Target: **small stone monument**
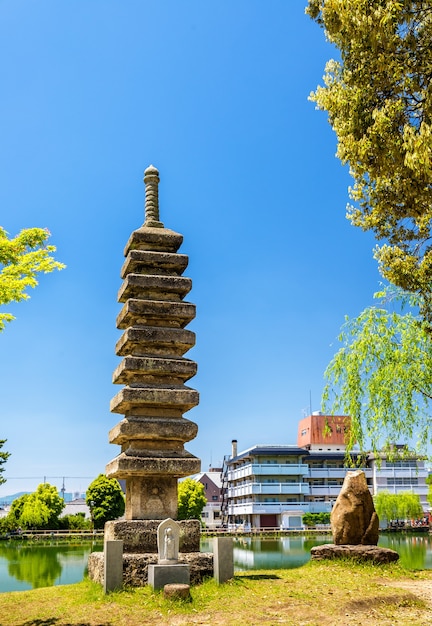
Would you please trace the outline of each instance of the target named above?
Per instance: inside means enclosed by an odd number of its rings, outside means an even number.
[[[188,585],[190,581],[190,574],[188,564],[178,562],[178,558],[179,536],[180,532],[179,525],[173,520],[169,518],[159,524],[157,531],[158,555],[158,564],[148,564],[148,584],[155,589],[162,589],[168,584],[184,584]]]
[[[200,472],[200,460],[184,449],[184,444],[195,437],[198,429],[195,423],[183,417],[184,413],[198,405],[199,393],[185,384],[197,372],[197,364],[183,355],[195,345],[195,333],[185,328],[195,317],[195,305],[184,300],[192,287],[192,280],[182,275],[188,264],[188,256],[177,252],[183,241],[182,235],[166,228],[159,218],[159,172],[152,164],[144,172],[145,194],[145,219],[143,225],[131,234],[124,250],[125,259],[121,272],[122,282],[117,298],[123,306],[117,318],[117,327],[123,331],[116,345],[116,354],[123,358],[113,374],[113,383],[123,386],[110,403],[111,412],[124,416],[109,432],[109,442],[121,446],[119,453],[106,467],[106,475],[126,482],[125,519],[107,522],[105,526],[105,541],[123,540],[123,581],[125,585],[140,586],[147,583],[148,565],[157,563],[157,529],[162,520],[177,518],[177,479]],[[212,555],[200,554],[200,520],[183,520],[170,529],[178,528],[176,555],[179,561],[189,565],[193,584],[213,574]],[[103,553],[92,553],[89,558],[89,578],[100,582],[103,577]],[[172,551],[171,537],[166,537]]]
[[[334,543],[338,545],[377,545],[379,534],[379,521],[367,483],[364,471],[358,470],[347,472],[343,485],[331,513],[331,526]]]
[[[398,559],[399,555],[393,550],[377,547],[379,535],[379,521],[370,492],[368,488],[365,473],[361,470],[347,472],[343,485],[331,513],[331,526],[334,543],[315,547],[311,549],[311,559],[342,558],[350,556],[358,560],[366,560],[378,563],[392,562]]]
[[[158,549],[158,560],[159,564],[174,564],[178,562],[179,540],[179,526],[173,519],[167,519],[160,524],[157,531]]]

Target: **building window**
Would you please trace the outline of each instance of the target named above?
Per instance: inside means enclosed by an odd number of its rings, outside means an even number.
[[[391,462],[389,461],[386,462],[386,467],[389,468],[417,468],[417,461],[414,459],[408,459],[404,460],[399,460]]]
[[[401,486],[418,485],[418,478],[408,477],[398,477],[396,478],[388,478],[387,481],[387,485],[390,486]]]
[[[217,495],[213,495],[212,498],[213,501],[217,501],[218,500],[218,496]]]

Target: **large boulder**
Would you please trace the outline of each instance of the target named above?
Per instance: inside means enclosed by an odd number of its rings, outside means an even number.
[[[379,521],[366,480],[365,473],[360,470],[347,472],[343,485],[331,513],[331,526],[334,543],[338,545],[377,545],[379,534]]]

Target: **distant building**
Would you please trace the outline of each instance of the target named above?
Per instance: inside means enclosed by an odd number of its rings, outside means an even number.
[[[232,443],[232,453],[224,459],[221,491],[222,501],[221,512],[223,524],[248,528],[296,528],[302,526],[302,516],[306,513],[330,512],[342,486],[346,473],[353,469],[346,466],[345,439],[350,420],[349,416],[327,416],[320,413],[314,413],[299,422],[297,445],[256,445],[238,454],[236,439]],[[390,461],[382,454],[379,460],[371,453],[360,458],[358,452],[352,452],[351,456],[365,473],[367,482],[372,495],[384,490],[396,493],[409,490],[419,495],[425,513],[430,509],[427,500],[428,487],[426,480],[428,473],[421,458],[415,455]]]
[[[221,525],[221,474],[222,468],[211,469],[207,472],[202,472],[192,477],[196,482],[200,482],[204,486],[204,490],[207,501],[202,513],[202,520],[207,528],[213,529]]]
[[[59,517],[63,517],[67,515],[75,515],[79,513],[84,513],[84,517],[88,520],[91,516],[90,510],[84,498],[79,498],[65,503],[65,506]]]

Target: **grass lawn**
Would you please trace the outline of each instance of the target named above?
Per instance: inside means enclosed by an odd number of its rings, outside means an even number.
[[[375,566],[342,562],[325,561],[308,563],[298,569],[256,571],[237,574],[232,581],[218,586],[213,579],[191,588],[191,602],[165,600],[162,592],[154,592],[150,588],[128,589],[104,596],[101,586],[87,580],[79,584],[0,594],[0,626],[92,626],[197,625],[201,624],[243,626],[287,624],[294,626],[364,625],[371,626],[423,626],[430,623],[432,615],[432,571],[411,572],[398,565]]]

